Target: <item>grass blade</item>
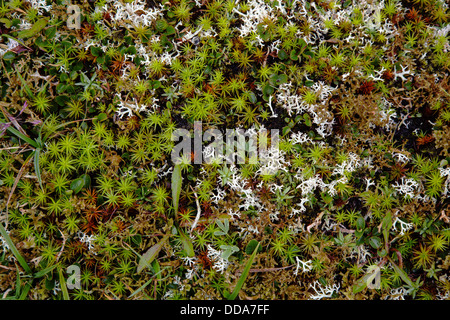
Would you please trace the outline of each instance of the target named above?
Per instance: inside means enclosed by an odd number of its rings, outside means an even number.
[[[166,235],[156,244],[151,247],[147,252],[143,254],[139,262],[137,270],[137,273],[140,273],[145,267],[149,266],[151,262],[155,259],[159,252],[162,248],[163,244],[168,240],[169,236],[170,235]]]
[[[23,287],[20,295],[18,300],[25,300],[31,288],[31,286],[30,282],[27,282]]]
[[[17,72],[19,79],[20,79],[23,86],[26,92],[30,99],[33,99],[34,97],[34,96],[30,88],[23,78],[19,72]]]
[[[12,127],[8,127],[7,130],[8,131],[12,134],[13,134],[20,139],[26,142],[35,148],[38,148],[39,146],[36,141],[35,141],[22,133],[16,129]]]
[[[193,244],[189,237],[180,229],[178,229],[178,234],[179,232],[180,236],[184,250],[187,256],[190,257],[194,257],[195,253],[194,254]]]
[[[58,266],[58,264],[56,264],[54,265],[41,270],[34,274],[34,278],[40,278],[44,276],[48,273],[50,272]]]
[[[37,148],[34,153],[34,167],[35,171],[39,184],[41,188],[42,189],[43,189],[42,182],[40,167],[39,161],[41,148]]]
[[[129,300],[131,298],[140,292],[144,289],[153,281],[154,281],[153,277],[150,278],[150,279],[139,288],[135,291],[129,296],[128,295]]]
[[[403,269],[400,268],[392,259],[388,258],[392,265],[394,269],[394,270],[400,277],[404,282],[410,286],[414,286],[414,282],[410,279]]]
[[[177,214],[178,210],[179,199],[181,191],[182,182],[181,169],[180,165],[175,165],[172,175],[172,197],[175,214]]]
[[[244,269],[238,281],[236,286],[233,291],[227,298],[229,300],[234,300],[237,296],[245,281],[248,275],[252,265],[258,249],[260,244],[258,242],[258,244],[253,251],[253,252]]]
[[[30,49],[28,46],[26,46],[24,42],[19,39],[7,34],[2,34],[2,36],[13,40],[17,42],[23,46],[24,47]]]
[[[155,279],[153,278],[157,277],[158,279],[162,279],[161,274],[164,270],[168,269],[170,267],[164,267],[151,276],[149,280],[140,287],[129,296],[127,297],[130,298],[131,298],[143,290],[153,281],[155,281]]]
[[[365,275],[356,281],[355,282],[353,286],[353,293],[356,294],[364,290],[367,286],[368,280],[370,276],[370,274],[367,274]]]
[[[19,263],[25,271],[27,274],[31,274],[31,270],[24,258],[23,258],[19,252],[3,226],[1,222],[0,225],[0,233],[3,238],[6,242],[9,248]]]
[[[42,18],[35,22],[29,29],[25,29],[19,32],[18,34],[18,38],[25,39],[33,36],[40,32],[47,24],[48,22],[48,18]]]
[[[62,270],[62,268],[60,268],[59,271],[59,277],[60,285],[62,292],[64,301],[65,300],[70,300],[69,294],[68,291],[65,280]]]

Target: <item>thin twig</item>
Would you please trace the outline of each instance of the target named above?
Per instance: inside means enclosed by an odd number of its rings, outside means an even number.
[[[37,176],[31,175],[24,175],[23,178],[33,179],[37,179]]]
[[[61,249],[56,257],[56,261],[57,263],[64,249],[66,241],[66,238],[61,230],[58,227],[58,231],[61,233],[63,240]]]
[[[194,189],[190,185],[191,190],[193,191],[197,207],[197,214],[193,224],[191,228],[190,233],[193,231],[197,224],[199,220],[201,213],[201,208],[199,202],[198,197]]]
[[[9,287],[4,293],[2,297],[2,299],[5,299],[10,291],[12,291],[11,287],[10,289]]]
[[[14,271],[17,269],[15,268],[9,267],[1,265],[0,264],[0,268],[1,268]]]
[[[321,219],[324,214],[324,212],[321,212],[316,218],[314,221],[314,222],[307,226],[307,232],[310,233],[312,228],[315,228],[316,229],[321,222]]]
[[[445,213],[443,209],[441,212],[441,214],[439,218],[439,220],[443,220],[446,223],[450,223],[450,219],[449,218]]]
[[[256,269],[250,269],[249,271],[250,273],[267,272],[271,272],[278,271],[290,268],[296,265],[294,265],[294,264],[292,265],[283,267],[275,268],[266,268],[260,269],[254,268]]]
[[[9,150],[14,149],[18,149],[22,147],[20,146],[13,146],[15,147],[10,147],[0,148],[0,151]]]

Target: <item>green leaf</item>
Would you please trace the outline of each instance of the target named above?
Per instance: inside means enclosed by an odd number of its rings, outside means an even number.
[[[355,294],[360,292],[364,290],[367,286],[368,275],[365,275],[356,281],[355,282],[353,286],[353,293]]]
[[[106,56],[104,55],[100,56],[96,59],[96,61],[97,63],[101,65],[105,64],[106,60]]]
[[[387,245],[389,238],[389,230],[391,229],[392,225],[392,218],[390,212],[388,212],[386,216],[383,218],[382,223],[382,230],[384,238],[385,244]]]
[[[178,232],[179,232],[183,247],[183,248],[185,252],[188,257],[194,257],[195,253],[194,254],[193,244],[189,237],[183,232],[179,228]]]
[[[51,266],[39,271],[36,273],[35,273],[33,277],[36,278],[40,278],[44,276],[48,273],[54,270],[58,265],[59,264],[54,264],[56,265]]]
[[[166,235],[156,244],[149,248],[147,252],[143,254],[139,262],[137,270],[137,273],[140,273],[145,267],[150,266],[151,262],[156,258],[159,252],[162,248],[164,244],[168,239],[170,235]]]
[[[31,288],[31,284],[28,280],[25,285],[22,288],[22,290],[20,296],[19,296],[18,300],[25,300]]]
[[[34,99],[34,96],[30,88],[21,75],[17,70],[17,74],[18,76],[21,81],[22,85],[24,88],[29,98]]]
[[[374,236],[370,238],[369,237],[368,243],[375,249],[376,249],[380,248],[381,244],[381,239],[379,237],[375,236]]]
[[[96,116],[95,120],[99,122],[106,120],[108,118],[106,113],[101,113],[97,116]]]
[[[40,158],[40,154],[41,150],[40,148],[36,148],[34,152],[34,167],[37,178],[41,189],[43,189],[42,182],[42,180],[40,168],[40,162],[39,164]]]
[[[295,61],[298,60],[299,56],[300,57],[297,52],[296,50],[292,50],[290,53],[290,59]]]
[[[356,230],[355,232],[355,236],[356,238],[360,238],[364,233],[363,230]]]
[[[56,31],[57,30],[56,26],[55,26],[48,28],[45,32],[45,37],[46,35],[47,39],[53,39],[55,37]]]
[[[92,55],[96,57],[98,57],[104,52],[101,49],[101,48],[96,47],[92,46],[91,45],[90,50]],[[90,80],[85,76],[85,77],[84,81],[87,82]]]
[[[225,297],[229,300],[234,300],[237,296],[243,285],[249,273],[251,267],[256,256],[256,254],[260,244],[258,243],[254,250],[245,267],[238,281],[236,286],[231,294],[227,297]]]
[[[71,184],[70,185],[70,189],[76,194],[80,192],[84,186],[85,182],[82,178],[78,178],[74,180],[73,180]]]
[[[411,286],[414,286],[414,283],[408,276],[405,272],[405,271],[400,268],[392,259],[388,258],[391,263],[393,266],[394,270],[401,278],[404,282]]]
[[[255,239],[252,239],[247,245],[245,252],[250,255],[255,249],[257,247],[258,247],[259,242]],[[261,251],[261,247],[259,247],[259,252]]]
[[[226,218],[223,222],[219,220],[216,220],[216,223],[220,229],[221,229],[224,234],[227,234],[229,230],[229,222]]]
[[[234,246],[226,245],[221,245],[220,248],[225,251],[222,254],[222,258],[226,260],[234,253],[239,251],[239,249],[238,247],[233,245]]]
[[[252,92],[250,92],[249,95],[249,100],[251,103],[255,103],[257,102],[257,98],[255,94]]]
[[[16,270],[16,287],[15,298],[18,299],[20,295],[21,285],[21,281],[19,269],[18,267]]]
[[[277,76],[276,80],[276,84],[279,85],[283,84],[287,82],[288,78],[286,74],[281,74]]]
[[[161,269],[160,265],[157,260],[154,260],[152,263],[152,267],[154,271],[154,275],[152,276],[156,276],[158,279],[162,279],[161,273]]]
[[[309,51],[305,51],[303,54],[303,55],[308,56],[312,58],[314,58],[314,53],[313,52],[308,50]]]
[[[66,95],[57,95],[59,96],[55,97],[55,101],[58,105],[63,107],[67,105],[70,101],[70,97]],[[68,76],[64,73],[60,75],[62,76],[64,75]],[[60,79],[61,81],[61,78]]]
[[[175,34],[176,31],[174,27],[169,25],[166,29],[164,34],[166,35],[170,35]]]
[[[159,89],[157,88],[161,87],[162,83],[158,80],[155,80],[151,81],[152,90],[153,89]]]
[[[32,146],[36,148],[39,148],[39,146],[36,141],[21,133],[21,132],[11,126],[7,128],[7,132],[8,131],[20,139],[26,142]]]
[[[228,290],[224,289],[223,293],[222,293],[224,297],[224,298],[228,300],[230,296],[230,294]]]
[[[311,125],[312,127],[312,122],[310,117],[309,114],[305,113],[303,117],[306,125],[310,127]]]
[[[6,18],[1,18],[0,21],[1,22],[5,25],[5,27],[9,29],[10,27],[11,29],[12,21]]]
[[[385,257],[387,254],[387,252],[385,248],[382,248],[377,251],[377,255],[380,257]]]
[[[155,24],[156,28],[159,32],[162,32],[168,28],[168,24],[166,20],[162,19],[158,20],[157,20]]]
[[[49,291],[53,290],[55,286],[55,279],[52,278],[52,279],[47,278],[44,280],[45,284],[45,289]]]
[[[267,85],[264,85],[262,91],[264,95],[269,96],[274,92],[274,88],[269,84],[265,84]]]
[[[172,175],[172,186],[171,184],[172,190],[172,195],[173,205],[175,213],[176,214],[178,213],[178,209],[179,199],[181,192],[182,182],[181,169],[180,165],[175,165],[174,168]]]
[[[304,39],[300,39],[299,38],[298,43],[302,49],[307,47],[307,43]]]
[[[278,74],[274,74],[270,77],[269,82],[272,86],[278,86],[288,81],[287,75],[283,74],[277,75]]]
[[[2,59],[6,61],[10,60],[13,60],[16,56],[16,54],[14,52],[10,51],[9,51],[5,53],[2,58],[4,58]]]
[[[131,294],[128,298],[131,298],[140,292],[144,289],[152,282],[154,282],[153,276],[152,278],[151,278],[139,288]]]
[[[59,278],[60,286],[63,296],[63,300],[70,300],[69,294],[68,291],[66,284],[65,278],[61,267],[59,270]]]
[[[285,51],[282,49],[280,49],[278,53],[278,58],[281,58],[279,59],[284,60],[288,58],[288,56],[286,52],[287,51]]]
[[[282,131],[282,135],[284,136],[291,131],[291,128],[287,126],[285,127],[284,127]]]
[[[48,22],[48,18],[42,18],[33,24],[33,26],[29,29],[23,30],[18,33],[18,37],[23,39],[28,38],[33,36],[39,32],[46,26]]]
[[[356,222],[356,227],[358,231],[360,231],[364,229],[365,227],[365,221],[363,217],[362,216],[358,217],[358,218]]]
[[[131,237],[132,242],[136,245],[139,246],[142,241],[142,236],[138,234],[136,235]]]
[[[134,296],[140,292],[152,282],[154,282],[154,279],[152,279],[156,276],[158,279],[162,279],[161,273],[166,269],[170,267],[164,267],[162,270],[159,266],[158,262],[155,260],[152,264],[152,266],[154,270],[155,273],[151,276],[149,280],[140,287],[129,296],[128,298],[130,298]]]
[[[86,174],[84,174],[79,177],[82,178],[84,182],[84,188],[86,188],[90,186],[91,182],[91,180],[90,175]]]
[[[125,53],[129,54],[136,55],[137,53],[136,47],[133,45],[131,46],[129,46],[125,51]]]

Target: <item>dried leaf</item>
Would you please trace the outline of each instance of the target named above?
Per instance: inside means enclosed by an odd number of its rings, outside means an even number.
[[[33,25],[30,29],[22,30],[23,31],[19,32],[18,37],[23,39],[31,37],[39,32],[47,25],[48,21],[48,19],[46,18],[42,18],[33,24]]]
[[[156,258],[159,252],[162,248],[164,244],[168,239],[170,235],[166,235],[156,244],[151,247],[151,248],[147,250],[147,252],[143,254],[139,262],[137,270],[137,273],[140,273],[145,267],[149,266],[152,261]]]

